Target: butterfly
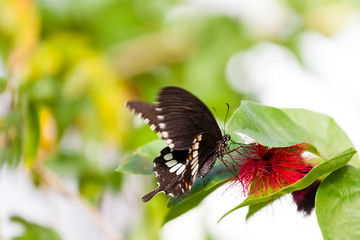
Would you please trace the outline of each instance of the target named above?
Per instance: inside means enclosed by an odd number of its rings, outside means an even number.
[[[189,192],[197,177],[205,177],[210,171],[214,165],[217,158],[221,159],[228,151],[228,142],[231,136],[227,134],[222,135],[221,131],[214,117],[211,112],[204,103],[191,93],[181,88],[172,86],[163,88],[158,95],[157,103],[155,105],[139,101],[130,101],[125,104],[132,112],[137,114],[149,125],[151,129],[157,132],[158,136],[162,138],[168,146],[161,150],[160,155],[153,160],[154,166],[153,171],[158,178],[158,187],[146,195],[141,199],[145,202],[149,201],[155,194],[162,192],[173,197],[177,198]]]

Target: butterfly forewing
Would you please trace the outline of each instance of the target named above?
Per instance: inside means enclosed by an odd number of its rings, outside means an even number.
[[[126,103],[126,106],[132,111],[138,115],[138,117],[139,117],[143,118],[146,123],[149,124],[151,129],[154,130],[158,131],[158,124],[156,108],[154,105],[147,103],[139,101],[130,101]]]
[[[174,145],[172,145],[174,149],[183,150],[190,148],[193,140],[197,135],[204,133],[210,134],[214,139],[219,140],[222,138],[221,132],[214,117],[208,108],[196,97],[190,93],[178,87],[166,87],[160,92],[158,100],[159,104],[157,108],[158,112],[158,118],[159,128],[162,133],[164,139],[169,141],[167,142]]]

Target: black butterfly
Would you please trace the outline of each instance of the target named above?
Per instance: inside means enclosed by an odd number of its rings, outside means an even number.
[[[153,170],[158,178],[158,187],[154,190],[146,195],[142,198],[144,202],[149,201],[156,193],[163,192],[176,198],[184,194],[189,192],[196,178],[206,176],[212,168],[217,158],[221,159],[228,151],[228,142],[231,137],[227,134],[222,136],[221,131],[215,119],[210,111],[203,102],[186,90],[176,87],[166,87],[161,90],[156,105],[138,101],[131,101],[126,104],[128,108],[142,117],[152,130],[156,131],[159,137],[162,137],[168,146],[161,151],[159,156],[154,159],[154,166]]]

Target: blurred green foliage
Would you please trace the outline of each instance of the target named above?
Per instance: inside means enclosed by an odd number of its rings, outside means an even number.
[[[53,229],[36,224],[28,221],[22,218],[17,216],[14,216],[10,218],[12,221],[22,225],[24,229],[24,233],[20,236],[18,236],[11,239],[14,240],[50,240],[48,239],[55,240],[61,240],[60,236]]]
[[[291,33],[268,36],[257,36],[239,19],[221,14],[197,14],[187,17],[170,18],[169,11],[185,2],[178,0],[94,0],[90,1],[4,0],[0,3],[0,93],[10,102],[9,106],[3,104],[4,114],[0,114],[0,166],[16,166],[21,163],[31,172],[35,182],[44,180],[41,176],[43,170],[50,171],[61,178],[69,178],[77,181],[79,194],[95,207],[99,207],[106,191],[120,192],[126,175],[114,171],[130,152],[157,137],[148,127],[135,121],[124,105],[128,99],[138,99],[153,102],[157,92],[162,86],[177,85],[193,92],[209,106],[216,108],[220,119],[224,120],[227,102],[234,111],[245,96],[234,90],[226,81],[226,65],[230,57],[263,41],[272,41],[283,45],[293,51],[301,59],[297,47],[298,36],[309,29],[330,35],[339,28],[339,24],[333,24],[331,13],[336,12],[340,17],[346,15],[346,10],[359,5],[353,1],[280,1],[301,20],[298,25],[290,23],[282,29]],[[164,206],[166,197],[158,197],[150,203],[143,206],[142,218],[123,234],[129,239],[158,239],[158,232],[168,211]],[[40,239],[40,230],[31,234],[26,230],[22,239],[29,239],[30,234],[35,239]],[[154,182],[150,175],[144,182],[145,189],[152,189]],[[27,226],[34,226],[27,222],[18,220]],[[49,239],[59,238],[54,235]]]

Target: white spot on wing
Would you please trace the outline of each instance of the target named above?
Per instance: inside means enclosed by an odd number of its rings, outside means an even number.
[[[142,116],[142,113],[140,113],[136,116],[139,118],[143,117]]]
[[[194,151],[193,154],[193,156],[194,158],[198,156],[198,151]]]
[[[172,143],[172,139],[167,139],[165,140],[166,144],[170,145]]]
[[[167,161],[173,159],[173,157],[172,153],[167,153],[169,154],[164,155],[164,159]]]
[[[172,172],[170,173],[174,172],[180,168],[183,164],[179,163],[177,164],[170,169],[169,172]]]
[[[165,138],[169,137],[169,135],[167,131],[163,131],[162,134],[163,137]]]
[[[194,174],[195,176],[198,170],[199,165],[197,164],[196,164],[194,169],[193,169],[191,174],[194,176]]]
[[[153,123],[150,127],[151,130],[155,130],[156,127]]]
[[[169,144],[169,146],[172,150],[174,148],[174,144]]]
[[[194,175],[193,175],[192,180],[194,183],[196,179],[196,175]],[[191,189],[191,187],[188,188]]]
[[[160,120],[163,120],[164,118],[164,116],[160,115],[159,115],[156,117]]]
[[[166,165],[170,168],[174,166],[174,165],[178,163],[176,160],[172,160],[168,162],[166,162]]]
[[[157,112],[158,111],[161,111],[163,109],[159,108],[155,108]]]
[[[191,165],[193,169],[194,165],[198,163],[198,158],[197,157],[195,158],[191,161]]]
[[[180,175],[182,172],[183,174],[183,172],[185,169],[185,165],[183,165],[177,170],[176,175]]]
[[[166,126],[166,124],[164,123],[159,123],[159,127],[162,129],[164,129]]]
[[[194,146],[196,150],[197,149],[199,148],[199,142],[196,142]]]
[[[150,121],[148,118],[145,118],[144,121],[147,125]]]

